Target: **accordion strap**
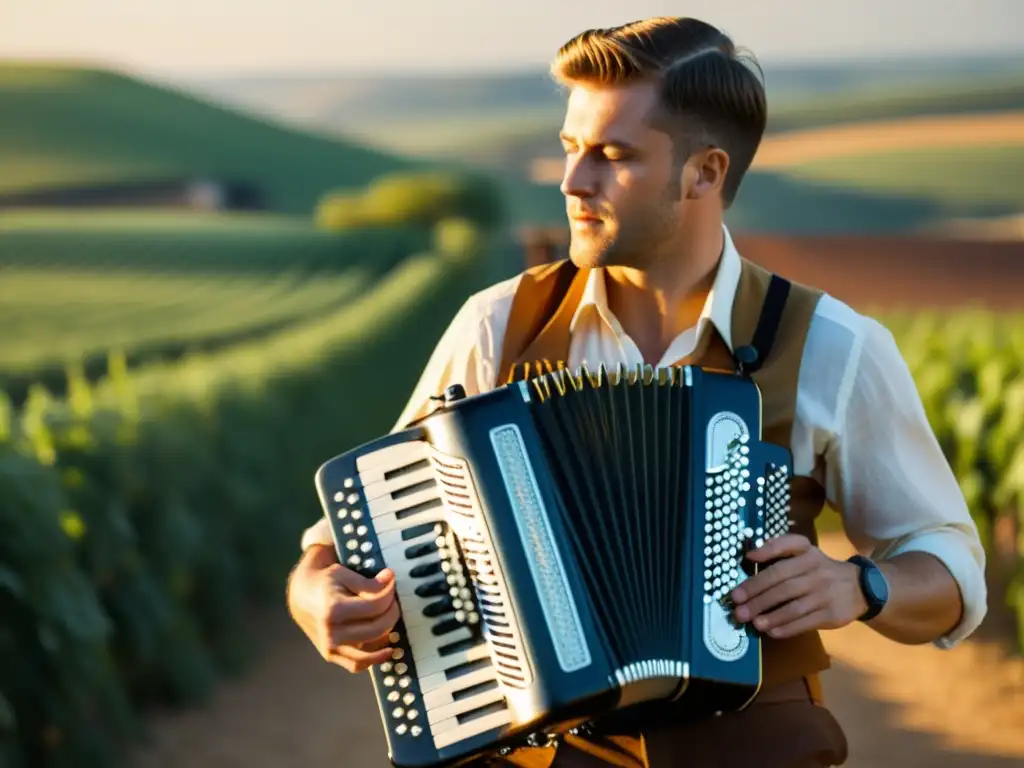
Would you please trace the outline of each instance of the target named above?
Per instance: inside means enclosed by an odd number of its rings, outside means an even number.
[[[583,292],[589,270],[580,270],[568,259],[528,269],[522,276],[514,298],[502,347],[502,358],[497,374],[497,385],[508,384],[515,378],[519,363],[536,359],[563,356],[568,349],[570,321]]]
[[[750,345],[736,349],[735,356],[740,373],[749,374],[759,370],[771,353],[791,288],[791,282],[772,273],[766,292],[760,315]]]

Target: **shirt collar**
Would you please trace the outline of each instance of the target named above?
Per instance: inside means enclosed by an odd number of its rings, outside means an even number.
[[[734,350],[731,329],[732,312],[740,278],[741,260],[727,227],[723,225],[723,248],[714,282],[707,297],[698,322],[698,335],[702,334],[708,320],[713,324],[730,350]],[[590,312],[595,312],[619,335],[624,334],[621,326],[608,307],[604,269],[591,269],[580,302],[569,326],[572,333],[581,317]]]

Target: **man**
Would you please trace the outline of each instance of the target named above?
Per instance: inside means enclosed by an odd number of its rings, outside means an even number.
[[[528,272],[470,297],[445,333],[396,427],[402,427],[431,408],[429,397],[458,382],[471,394],[501,385],[531,360],[556,359],[577,366],[732,362],[766,316],[777,332],[754,374],[764,396],[765,438],[792,449],[794,530],[748,555],[757,562],[777,561],[732,591],[735,620],[752,623],[763,635],[765,683],[757,700],[743,711],[692,724],[661,724],[631,733],[570,737],[556,748],[523,749],[510,756],[511,764],[546,766],[636,765],[641,766],[828,766],[846,761],[847,742],[821,701],[817,674],[829,665],[818,634],[861,620],[894,642],[951,647],[974,631],[986,612],[984,554],[961,493],[926,419],[913,382],[891,336],[883,327],[831,297],[795,283],[780,310],[768,274],[739,256],[723,221],[766,128],[766,100],[761,84],[723,33],[695,19],[673,17],[584,32],[561,48],[551,70],[570,92],[561,136],[567,158],[562,188],[571,225],[570,262]],[[339,566],[323,520],[304,536],[304,554],[290,581],[289,603],[293,616],[325,658],[355,672],[387,659],[386,635],[399,616],[390,571],[369,581]],[[826,502],[840,512],[853,545],[876,561],[836,561],[815,545],[814,518]]]

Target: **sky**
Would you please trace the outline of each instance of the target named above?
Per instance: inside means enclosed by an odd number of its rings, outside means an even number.
[[[58,59],[103,64],[154,75],[221,75],[306,73],[352,71],[379,72],[496,70],[543,67],[560,44],[578,31],[658,15],[689,15],[716,24],[763,61],[924,54],[975,54],[990,51],[1023,51],[1024,0],[674,0],[312,0],[0,0],[0,58]]]

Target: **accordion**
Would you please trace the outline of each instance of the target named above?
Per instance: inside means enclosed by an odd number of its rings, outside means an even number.
[[[558,370],[469,397],[461,386],[450,387],[438,409],[412,425],[329,460],[318,469],[315,484],[342,564],[370,578],[386,566],[394,571],[401,618],[391,634],[392,659],[370,670],[392,764],[399,766],[447,766],[546,742],[563,732],[596,727],[641,708],[693,719],[744,708],[758,694],[761,680],[760,640],[755,630],[733,621],[727,595],[755,569],[744,553],[788,529],[790,453],[784,448],[761,441],[761,392],[749,376],[690,367],[625,369]]]

